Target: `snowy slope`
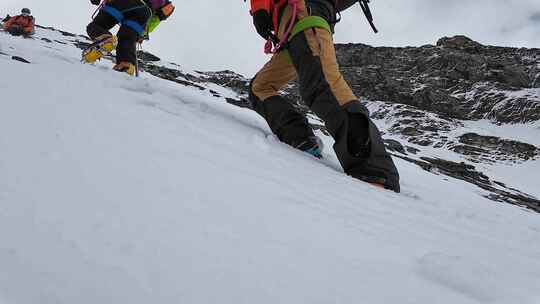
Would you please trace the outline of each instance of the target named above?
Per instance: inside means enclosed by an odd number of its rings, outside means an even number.
[[[343,175],[329,149],[323,163],[275,141],[263,120],[251,111],[234,107],[207,92],[180,86],[143,73],[138,80],[111,71],[108,61],[92,66],[79,64],[80,51],[70,45],[40,41],[41,37],[63,42],[66,38],[57,33],[39,29],[35,41],[0,35],[0,59],[0,304],[49,303],[442,303],[540,303],[540,215],[523,209],[489,201],[476,186],[419,170],[418,166],[396,159],[403,181],[403,194],[383,191]],[[13,54],[30,60],[31,65],[9,59]]]

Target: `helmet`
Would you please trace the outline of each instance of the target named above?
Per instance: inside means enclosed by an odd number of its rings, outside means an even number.
[[[31,13],[30,9],[26,8],[23,8],[21,11],[22,15],[31,15]]]

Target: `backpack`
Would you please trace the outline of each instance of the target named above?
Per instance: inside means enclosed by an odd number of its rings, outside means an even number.
[[[358,0],[335,0],[335,2],[336,10],[339,12],[345,11],[347,9],[358,2]]]
[[[148,5],[149,5],[155,14],[159,17],[160,21],[166,20],[173,13],[175,8],[171,1],[167,0],[147,0]]]

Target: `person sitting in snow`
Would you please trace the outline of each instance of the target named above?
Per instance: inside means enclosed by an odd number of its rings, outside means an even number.
[[[34,34],[35,20],[33,16],[31,16],[31,11],[27,8],[23,8],[20,15],[12,17],[7,16],[4,21],[3,29],[12,35],[17,36],[23,36],[27,37]]]
[[[93,63],[103,57],[107,53],[111,53],[116,47],[116,64],[112,69],[134,75],[136,71],[136,43],[148,39],[148,35],[164,20],[168,18],[174,12],[174,7],[170,0],[104,0],[98,14],[87,27],[87,32],[89,36],[95,43],[83,53],[83,60],[88,63]],[[117,24],[121,25],[116,37],[109,30]],[[100,5],[100,0],[90,0],[93,5]]]

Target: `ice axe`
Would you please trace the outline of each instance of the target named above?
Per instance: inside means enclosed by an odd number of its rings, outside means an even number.
[[[373,20],[373,16],[372,14],[369,6],[370,0],[359,0],[358,2],[371,27],[375,33],[378,33],[378,30],[374,24]]]

